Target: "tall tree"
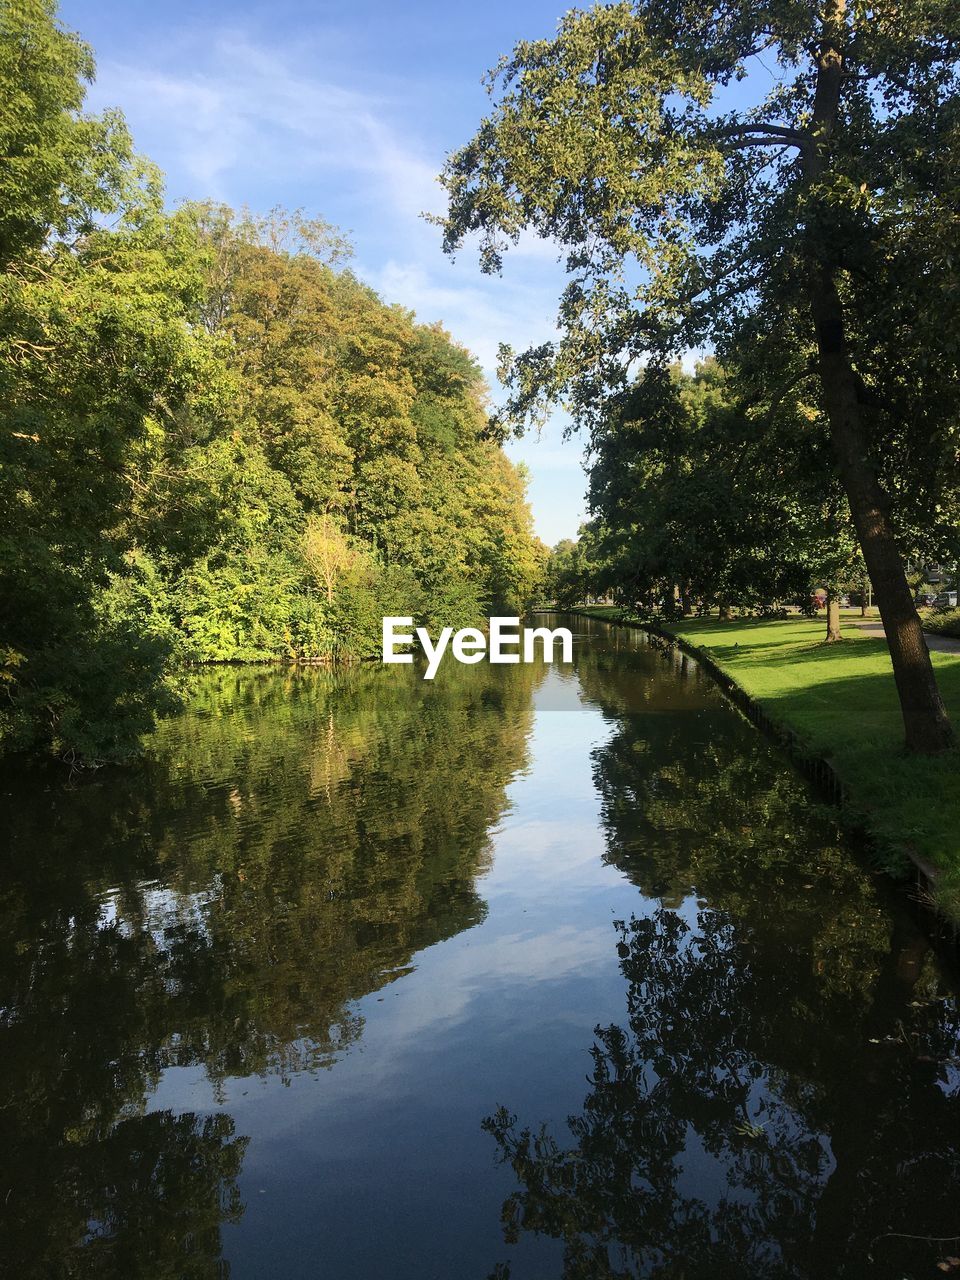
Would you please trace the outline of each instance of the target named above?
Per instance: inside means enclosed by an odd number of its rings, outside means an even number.
[[[763,401],[750,370],[725,369],[709,358],[688,375],[679,367],[650,370],[625,394],[596,445],[590,470],[590,507],[600,518],[604,576],[622,598],[636,604],[650,597],[670,600],[676,590],[688,610],[693,600],[751,608],[797,597],[807,598],[811,588],[844,586],[851,575],[852,538],[842,490],[823,458],[830,448],[822,416],[798,395],[782,396],[778,407],[778,449],[771,451],[769,437],[770,404]],[[827,639],[839,639],[838,628]]]
[[[16,257],[40,248],[51,235],[70,240],[93,229],[98,214],[114,213],[128,205],[140,178],[155,184],[156,171],[133,155],[129,135],[121,115],[112,111],[96,117],[82,112],[87,83],[93,79],[94,63],[90,47],[58,23],[54,0],[6,0],[0,10],[0,210],[0,268],[7,268]]]
[[[836,473],[844,488],[886,629],[909,750],[936,753],[954,743],[897,547],[906,502],[892,503],[888,462],[909,459],[915,488],[944,460],[956,471],[957,455],[949,433],[960,415],[957,337],[931,321],[929,308],[944,290],[934,270],[956,279],[956,265],[936,247],[936,231],[954,229],[940,194],[958,185],[957,0],[908,0],[907,5],[831,0],[822,8],[786,2],[760,8],[735,0],[637,0],[568,13],[554,39],[521,43],[489,79],[500,98],[472,141],[449,159],[443,176],[450,195],[444,247],[453,253],[469,233],[480,232],[483,269],[498,271],[505,248],[529,228],[564,248],[569,279],[560,307],[561,338],[517,356],[504,349],[504,375],[513,394],[501,425],[512,425],[565,397],[579,421],[602,433],[608,394],[628,384],[639,361],[665,364],[687,349],[713,344],[722,357],[750,332],[768,347],[767,369],[787,363],[785,388],[812,380],[830,428]],[[761,55],[776,68],[773,91],[751,106],[727,111],[731,85],[744,79]],[[911,383],[925,387],[926,412],[903,418]],[[903,333],[913,315],[922,338]]]
[[[187,407],[215,397],[216,378],[206,337],[195,325],[200,282],[195,240],[162,214],[156,173],[136,158],[120,117],[88,117],[80,111],[93,64],[88,48],[58,26],[52,4],[23,0],[0,11],[0,420],[0,740],[20,747],[40,743],[93,758],[124,755],[170,696],[163,683],[169,651],[147,620],[135,619],[110,582],[123,577],[137,538],[131,522],[135,493],[155,459],[157,442]]]

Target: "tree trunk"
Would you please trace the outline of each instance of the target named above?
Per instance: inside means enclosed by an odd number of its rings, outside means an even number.
[[[839,599],[832,590],[828,590],[826,605],[827,624],[826,639],[827,644],[842,640],[841,629]]]
[[[732,614],[730,605],[726,603],[719,603],[719,621],[728,621],[732,619]]]
[[[693,613],[693,602],[688,588],[684,588],[681,595],[682,617],[690,617]]]
[[[824,226],[813,216],[810,237],[810,300],[816,335],[823,400],[840,477],[847,497],[886,635],[903,716],[907,749],[919,753],[935,753],[953,745],[954,737],[940,694],[889,516],[889,503],[869,458],[858,383],[847,345],[842,301],[835,280],[832,245],[824,241]],[[847,34],[844,0],[828,0],[824,12],[822,41],[817,56],[817,79],[809,142],[803,154],[804,182],[813,186],[826,172],[829,141],[838,115],[842,78],[843,50]]]
[[[834,451],[886,634],[901,707],[908,751],[931,754],[953,746],[953,734],[935,679],[933,669],[888,512],[888,502],[874,470],[867,457],[857,383],[845,344],[841,302],[830,272],[825,270],[812,300],[817,337],[821,381]]]

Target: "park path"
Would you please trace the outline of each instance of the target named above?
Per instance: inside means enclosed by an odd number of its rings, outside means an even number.
[[[960,653],[960,639],[942,636],[925,632],[928,647],[931,651],[955,653]],[[844,623],[851,623],[867,635],[879,638],[884,638],[885,634],[882,622],[875,618],[845,618]]]

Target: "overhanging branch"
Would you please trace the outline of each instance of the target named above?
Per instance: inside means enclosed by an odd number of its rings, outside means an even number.
[[[710,135],[717,138],[735,138],[742,135],[761,134],[786,140],[798,145],[806,145],[809,136],[803,131],[788,127],[765,123],[732,125],[710,130]]]

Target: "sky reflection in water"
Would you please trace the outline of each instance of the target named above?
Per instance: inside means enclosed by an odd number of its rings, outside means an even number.
[[[66,790],[51,775],[5,773],[3,803],[12,831],[0,903],[0,1254],[19,1276],[230,1277],[712,1277],[931,1276],[956,1246],[894,1237],[958,1233],[958,1018],[950,979],[901,902],[855,860],[801,781],[690,665],[652,651],[637,634],[581,623],[575,670],[446,665],[432,686],[404,668],[328,672],[210,671],[197,677],[189,711],[159,729],[144,766]]]

